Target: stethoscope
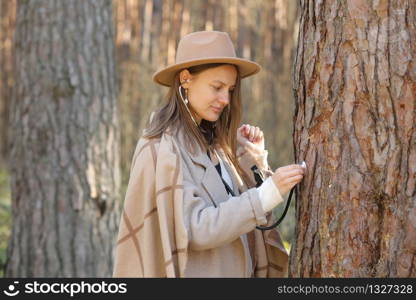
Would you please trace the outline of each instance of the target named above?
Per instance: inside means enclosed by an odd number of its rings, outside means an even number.
[[[290,206],[292,195],[296,187],[295,185],[290,191],[285,208],[281,216],[280,217],[276,222],[269,226],[256,226],[256,229],[264,231],[273,229],[276,227],[282,222],[286,215]],[[263,183],[263,179],[256,170],[253,170],[257,184],[256,187],[258,187]],[[232,196],[234,196],[233,193]]]
[[[270,230],[276,227],[282,222],[286,215],[288,211],[290,206],[293,193],[296,187],[296,185],[290,190],[289,194],[285,208],[282,214],[278,220],[276,222],[269,226],[256,226],[256,229],[263,230],[263,231],[268,230]],[[263,182],[263,178],[258,174],[260,173],[255,172],[255,176],[257,184],[258,185],[256,187],[260,186]],[[306,164],[304,160],[300,165],[306,169]]]
[[[264,231],[273,229],[279,225],[282,222],[286,215],[288,211],[290,206],[293,193],[296,187],[296,185],[290,190],[289,194],[284,211],[280,217],[276,222],[269,226],[256,226],[256,229]],[[256,166],[255,165],[252,169],[252,170],[254,174],[256,182],[257,182],[256,187],[258,187],[263,183],[263,179],[259,172],[258,171]],[[219,174],[222,181],[227,191],[230,195],[234,197],[235,195],[234,191],[232,189],[228,184],[223,178],[221,174]],[[216,153],[217,156],[221,165],[222,161],[219,155]],[[306,163],[302,162],[302,167],[303,165],[306,169]],[[207,150],[207,154],[210,159],[211,159],[208,151]]]
[[[279,225],[282,222],[286,215],[290,206],[292,195],[296,187],[295,185],[291,190],[288,197],[286,205],[284,211],[280,217],[276,222],[269,226],[256,226],[256,229],[264,231],[273,229]],[[233,196],[235,196],[234,192],[232,190],[221,176],[220,176],[223,182],[226,187],[227,191]],[[258,187],[263,182],[261,178],[261,181],[257,181],[260,183],[256,186]]]
[[[296,187],[295,185],[290,191],[287,201],[284,211],[280,217],[276,222],[269,226],[256,226],[256,229],[264,231],[269,230],[270,230],[276,227],[282,222],[286,215],[290,206],[292,195]]]

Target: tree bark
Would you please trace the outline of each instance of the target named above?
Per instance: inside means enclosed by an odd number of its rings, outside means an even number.
[[[294,144],[297,161],[305,160],[308,167],[306,176],[298,189],[296,241],[292,248],[290,262],[290,277],[416,277],[416,62],[414,58],[416,54],[416,2],[407,0],[383,1],[350,0],[346,1],[318,1],[302,0],[299,39],[294,76],[294,86],[296,102]]]
[[[150,50],[150,39],[152,30],[152,26],[153,6],[153,0],[146,0],[144,11],[144,17],[143,15],[144,20],[143,31],[143,44],[141,52],[141,58],[144,62],[149,60]]]
[[[119,195],[120,181],[119,158],[119,136],[116,103],[116,91],[111,0],[67,1],[44,1],[18,1],[15,46],[16,82],[12,104],[10,165],[13,221],[12,234],[8,248],[8,260],[5,273],[6,277],[106,277],[112,274],[113,252],[119,219]]]
[[[12,87],[14,83],[13,68],[13,41],[16,13],[16,0],[11,0],[9,1],[1,1],[0,4],[0,169],[6,165],[8,154],[8,126],[9,110]]]

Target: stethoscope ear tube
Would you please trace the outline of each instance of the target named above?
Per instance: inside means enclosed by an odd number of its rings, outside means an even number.
[[[296,187],[296,184],[291,190],[288,197],[287,201],[286,206],[283,213],[279,219],[276,222],[269,226],[256,226],[256,229],[263,230],[263,231],[268,230],[270,230],[276,227],[282,222],[285,217],[290,206],[292,195]]]

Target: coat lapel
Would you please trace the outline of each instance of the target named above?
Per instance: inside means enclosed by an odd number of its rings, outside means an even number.
[[[210,196],[212,201],[213,201],[215,206],[218,206],[218,204],[225,201],[230,197],[227,192],[219,175],[212,162],[210,167],[209,165],[205,171],[205,172],[201,182],[204,188]]]
[[[202,151],[198,148],[194,154],[188,152],[189,156],[195,165],[195,167],[200,167],[204,168],[204,173],[201,182],[202,185],[211,199],[215,206],[229,198],[229,196],[217,171],[211,160],[209,158],[207,154]],[[184,139],[182,134],[178,134],[178,139],[181,147],[185,147],[184,143]]]

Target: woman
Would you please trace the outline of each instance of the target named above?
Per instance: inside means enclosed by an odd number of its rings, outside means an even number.
[[[263,134],[259,128],[247,125],[239,126],[241,116],[240,79],[259,72],[260,66],[253,62],[236,57],[234,48],[227,33],[213,31],[205,31],[188,34],[180,40],[177,51],[176,63],[154,74],[154,82],[170,87],[166,104],[151,116],[149,123],[137,145],[133,159],[120,227],[116,251],[114,276],[119,277],[274,277],[287,275],[287,253],[276,230],[264,232],[254,228],[259,225],[266,225],[274,207],[282,201],[282,196],[303,179],[304,169],[296,164],[277,169],[273,174],[268,165]]]

